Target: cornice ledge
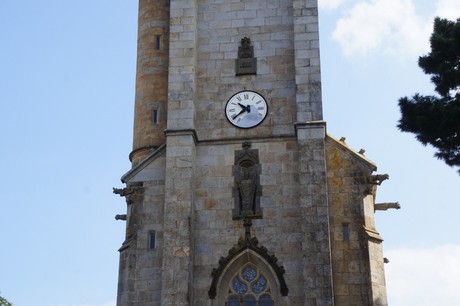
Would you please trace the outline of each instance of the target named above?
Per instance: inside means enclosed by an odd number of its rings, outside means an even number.
[[[131,244],[134,240],[134,238],[130,238],[130,239],[125,240],[122,245],[119,249],[118,251],[121,253],[122,252],[128,249],[129,247],[130,249]]]
[[[165,132],[166,137],[171,136],[185,136],[190,135],[193,137],[195,144],[199,142],[197,134],[195,129],[167,129],[163,131]]]
[[[383,239],[377,231],[366,227],[366,226],[363,225],[363,227],[366,233],[370,239],[377,240],[378,242],[382,242],[383,240]]]
[[[136,165],[121,177],[122,184],[123,183],[125,183],[136,174],[140,172],[143,169],[154,159],[166,148],[166,142],[161,145],[156,147],[152,147],[152,150],[150,154],[146,158]]]
[[[299,122],[295,122],[294,125],[297,128],[295,129],[302,128],[321,127],[326,127],[326,121],[322,120],[315,120],[313,121]]]
[[[327,134],[326,129],[326,122],[322,120],[317,120],[319,121],[298,122],[294,123],[295,130],[297,139],[325,139],[325,138]]]

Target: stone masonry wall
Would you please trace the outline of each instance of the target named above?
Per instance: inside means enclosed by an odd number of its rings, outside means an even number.
[[[163,236],[164,240],[163,249],[161,305],[181,306],[189,304],[193,297],[190,286],[194,281],[194,272],[192,265],[194,256],[193,245],[194,225],[192,221],[194,214],[194,192],[196,149],[193,134],[180,133],[167,135],[166,159],[165,186]]]
[[[325,124],[320,122],[301,125],[297,126],[297,135],[299,146],[299,186],[300,190],[299,199],[299,211],[302,217],[302,240],[304,301],[304,305],[334,305],[331,258],[331,249],[329,227],[328,194],[325,151]]]
[[[374,252],[369,248],[369,238],[364,229],[366,225],[364,207],[368,201],[372,206],[372,219],[373,217],[373,201],[372,196],[368,194],[373,186],[363,182],[363,178],[369,177],[375,169],[375,166],[353,152],[345,144],[328,137],[327,146],[328,182],[332,258],[335,304],[340,305],[374,305],[371,285],[370,252]],[[374,253],[374,258],[384,264],[382,255],[375,257]],[[348,230],[348,238],[344,231],[344,225]]]
[[[164,180],[149,181],[144,183],[144,201],[138,204],[140,207],[139,229],[137,233],[136,246],[136,270],[135,275],[136,281],[133,288],[134,290],[133,306],[138,305],[148,306],[161,305],[161,272],[163,253],[163,228],[164,196]],[[154,232],[155,233],[156,243],[155,249],[149,249],[149,235]]]
[[[126,180],[128,187],[140,188],[134,194],[128,196],[127,229],[127,237],[120,251],[120,272],[117,305],[141,306],[157,306],[161,305],[162,262],[164,245],[163,233],[165,186],[165,155],[163,151],[143,169]],[[156,245],[154,249],[150,248],[150,235],[155,235]]]
[[[277,305],[293,305],[300,304],[303,298],[303,285],[301,243],[302,236],[300,232],[302,222],[298,207],[298,153],[295,138],[266,141],[253,141],[251,149],[258,149],[262,173],[260,179],[263,195],[261,199],[263,218],[253,220],[252,236],[257,238],[260,244],[266,247],[270,253],[275,255],[286,270],[285,278],[290,294],[278,301]],[[244,228],[241,220],[232,220],[232,211],[234,207],[234,200],[232,194],[232,189],[234,182],[232,175],[232,167],[234,163],[234,152],[241,149],[241,141],[231,143],[221,143],[205,144],[197,146],[197,167],[195,189],[195,226],[194,241],[195,245],[194,276],[194,305],[213,305],[207,294],[212,281],[211,274],[213,268],[218,268],[218,261],[221,256],[226,257],[229,251],[244,234]]]
[[[166,140],[163,131],[166,127],[168,95],[169,31],[169,0],[139,0],[139,7],[138,30],[138,46],[136,80],[135,111],[133,138],[133,151],[129,157],[135,166],[148,155],[151,149],[159,146]],[[157,122],[154,122],[154,111],[157,111]],[[157,39],[160,41],[157,49]]]
[[[198,135],[200,139],[278,135],[294,134],[293,123],[296,119],[295,86],[293,15],[292,0],[252,1],[212,1],[198,0],[198,36],[196,126]],[[269,114],[264,122],[255,129],[244,130],[234,128],[226,119],[224,113],[225,104],[232,95],[243,90],[253,90],[259,92],[269,103]],[[243,37],[249,37],[254,48],[254,55],[257,59],[257,75],[235,76],[235,60]]]
[[[370,195],[365,198],[363,205],[365,226],[373,237],[368,237],[367,247],[369,251],[369,258],[371,297],[372,305],[377,306],[383,306],[387,305],[386,286],[384,270],[383,250],[382,243],[383,240],[378,233],[375,226],[374,215],[375,217],[374,204],[374,199],[372,195]],[[376,186],[374,186],[374,192],[376,192]]]

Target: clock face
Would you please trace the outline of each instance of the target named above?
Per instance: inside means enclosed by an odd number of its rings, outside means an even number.
[[[230,122],[237,127],[242,128],[250,128],[254,127],[258,125],[264,120],[267,115],[268,111],[268,106],[265,99],[261,95],[256,92],[250,91],[242,91],[232,96],[228,101],[225,108],[226,117]]]

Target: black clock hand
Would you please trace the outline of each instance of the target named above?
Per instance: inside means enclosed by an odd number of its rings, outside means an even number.
[[[247,111],[249,114],[250,110],[250,106],[249,105],[245,105],[247,106],[240,104],[242,103],[238,103],[240,106],[241,107]]]
[[[232,117],[233,120],[246,111],[247,112],[249,113],[250,112],[250,108],[249,104],[248,106],[241,105],[243,104],[238,103],[242,109],[239,113],[233,116]]]
[[[232,118],[233,120],[247,110],[244,108],[239,112],[239,113],[232,116]]]

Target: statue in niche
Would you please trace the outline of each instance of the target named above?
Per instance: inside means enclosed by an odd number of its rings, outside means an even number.
[[[262,195],[262,188],[260,185],[260,181],[261,166],[259,163],[258,150],[250,149],[251,145],[248,141],[242,144],[243,150],[239,150],[235,151],[235,163],[233,167],[234,185],[232,193],[233,193],[234,200],[233,219],[262,218],[262,212],[260,206],[260,198]]]
[[[241,181],[237,184],[238,192],[239,190],[240,208],[240,215],[244,217],[250,216],[254,215],[254,209],[256,190],[256,175],[254,167],[241,167],[242,173],[242,177]]]

